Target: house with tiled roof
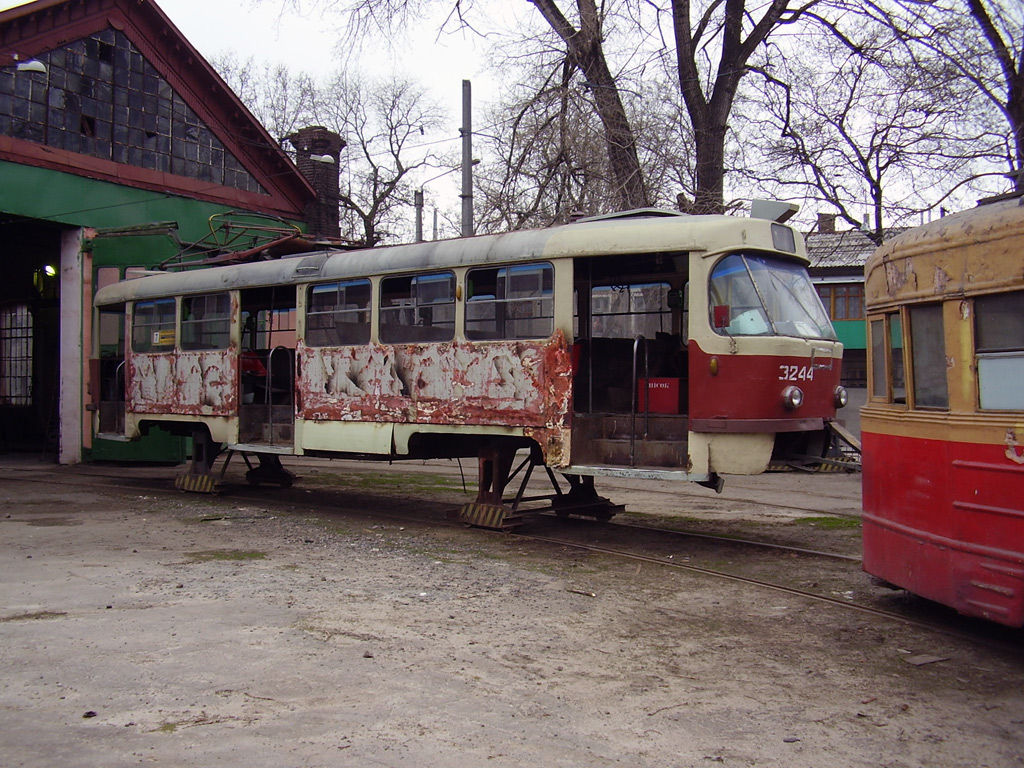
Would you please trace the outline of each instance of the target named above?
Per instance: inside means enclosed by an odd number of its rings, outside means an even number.
[[[844,347],[843,380],[847,387],[862,387],[866,385],[866,335],[864,305],[864,268],[868,258],[878,247],[876,241],[861,229],[836,231],[836,216],[832,214],[819,214],[815,229],[804,237],[810,262],[809,272]],[[904,230],[900,228],[885,231],[884,239],[894,236]]]
[[[124,329],[93,323],[92,300],[95,288],[175,258],[194,243],[208,241],[222,222],[245,216],[286,232],[303,232],[323,202],[275,137],[271,137],[153,0],[40,0],[0,13],[0,269],[5,277],[0,283],[0,450],[46,450],[65,463],[91,458],[119,458],[117,445],[95,438],[92,408],[97,398],[99,357],[124,345]],[[295,147],[299,163],[312,152],[333,151],[336,165],[340,142],[313,150],[304,137]],[[151,445],[155,457],[176,458],[167,446]],[[146,456],[147,446],[133,446],[132,457]]]

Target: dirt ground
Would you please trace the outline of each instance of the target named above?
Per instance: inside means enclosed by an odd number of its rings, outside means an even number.
[[[808,766],[967,767],[1024,765],[1024,654],[747,585],[466,529],[393,522],[359,514],[371,495],[396,510],[432,514],[445,501],[425,486],[392,494],[374,475],[367,488],[338,487],[336,504],[312,514],[302,508],[303,483],[292,489],[293,508],[268,501],[277,491],[197,496],[138,490],[139,469],[105,468],[124,477],[92,485],[99,468],[59,468],[0,455],[0,763],[6,766],[244,766],[250,768],[357,766]],[[618,488],[631,508],[732,525],[783,526],[823,501],[838,511],[859,508],[856,476],[770,475],[736,484],[731,498]],[[737,513],[744,494],[776,505]],[[329,470],[306,470],[307,480],[344,470],[335,462]],[[837,546],[850,548],[851,532],[836,530]],[[849,588],[871,588],[862,574]]]

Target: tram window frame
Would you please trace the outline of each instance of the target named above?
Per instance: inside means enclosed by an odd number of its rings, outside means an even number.
[[[451,342],[455,337],[455,274],[449,271],[392,276],[381,279],[379,289],[379,305],[378,336],[381,342],[386,344]]]
[[[132,306],[132,340],[131,347],[133,353],[154,354],[170,352],[174,350],[176,342],[177,310],[177,302],[175,298],[162,298],[134,302]],[[157,311],[150,312],[150,308]]]
[[[659,333],[673,333],[673,311],[669,303],[669,295],[674,290],[668,281],[646,281],[618,285],[606,284],[592,286],[590,300],[591,338],[635,338],[638,334],[653,339]],[[645,306],[650,303],[650,289],[657,289],[657,295],[653,297],[655,306]],[[609,297],[607,309],[602,309],[602,293]]]
[[[908,307],[911,374],[914,408],[948,410],[949,404],[943,311],[943,304],[925,304]]]
[[[231,295],[227,292],[182,296],[181,303],[180,349],[187,351],[224,350],[230,346],[230,337],[232,313]]]
[[[549,338],[554,330],[554,268],[548,261],[516,265],[470,269],[466,276],[467,296],[465,326],[466,338],[472,340],[520,340]]]
[[[307,294],[305,329],[305,343],[312,347],[364,345],[371,339],[371,309],[372,287],[369,279],[356,279],[310,285]],[[326,302],[333,296],[333,304]]]
[[[1024,350],[1024,291],[1002,293],[979,296],[974,299],[976,351],[980,353],[994,353],[1020,351]]]
[[[904,345],[902,328],[903,324],[899,311],[868,318],[869,333],[871,400],[885,402],[906,405],[906,390],[905,367],[903,356]]]
[[[1015,291],[975,297],[974,302],[975,352],[977,363],[979,409],[984,410],[1024,410],[1024,394],[1019,385],[1024,373],[1024,291]]]

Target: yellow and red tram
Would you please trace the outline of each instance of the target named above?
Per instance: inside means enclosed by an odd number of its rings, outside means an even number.
[[[992,203],[915,228],[883,245],[866,264],[866,304],[868,317],[869,399],[861,415],[863,484],[863,567],[869,574],[963,613],[1014,626],[1024,625],[1024,198]]]
[[[220,448],[257,454],[267,467],[251,479],[282,477],[280,455],[358,456],[390,459],[476,456],[481,464],[479,498],[463,512],[471,523],[505,524],[515,506],[502,499],[516,452],[528,448],[530,463],[569,478],[569,493],[556,489],[554,502],[565,509],[606,517],[611,507],[593,492],[594,476],[623,475],[674,478],[719,487],[721,475],[763,473],[774,456],[821,451],[828,425],[846,396],[839,383],[842,349],[809,279],[802,237],[783,222],[762,219],[636,211],[537,230],[345,252],[322,251],[283,259],[146,276],[101,288],[94,299],[102,327],[124,326],[121,343],[98,348],[107,380],[93,383],[98,435],[131,441],[154,427],[194,436],[197,447],[190,483],[202,485]]]

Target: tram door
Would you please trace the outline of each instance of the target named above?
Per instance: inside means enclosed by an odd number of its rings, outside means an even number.
[[[639,254],[635,255],[578,260],[575,266],[577,364],[574,379],[573,453],[573,463],[658,468],[678,468],[687,464],[687,361],[684,328],[687,255]]]
[[[294,428],[296,392],[296,294],[293,288],[262,288],[241,291],[241,330],[239,372],[239,443],[263,446],[291,447],[294,443]]]
[[[125,386],[125,353],[124,310],[117,311],[100,311],[98,328],[100,347],[100,356],[91,360],[90,387],[94,405],[98,411],[98,434],[117,437],[124,435],[126,409]]]

